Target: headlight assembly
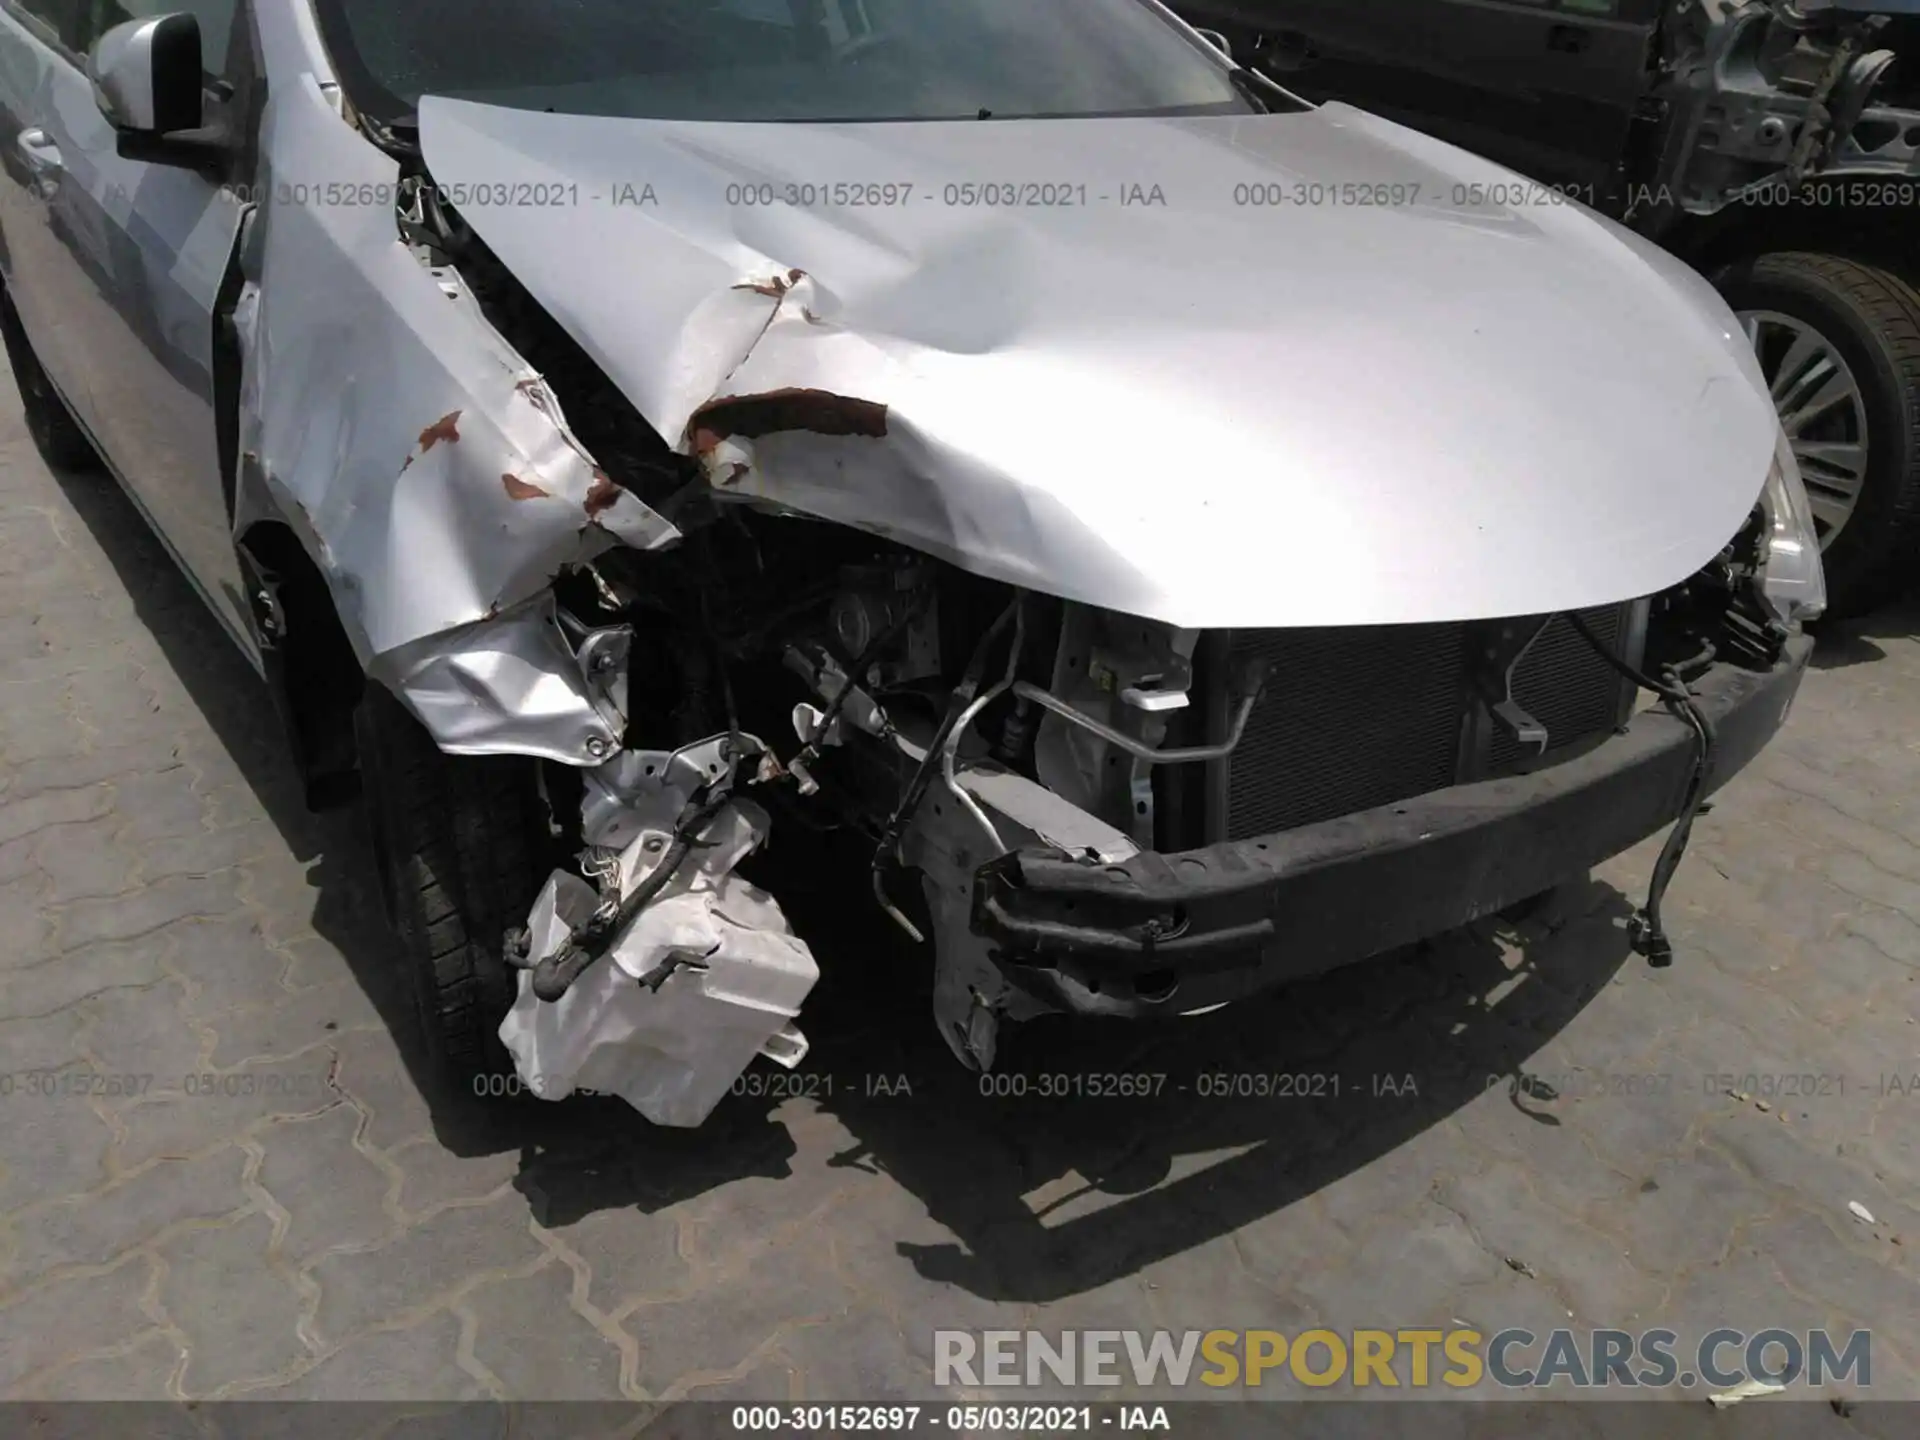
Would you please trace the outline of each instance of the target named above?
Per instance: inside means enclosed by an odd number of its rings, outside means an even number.
[[[1765,520],[1760,570],[1761,590],[1778,617],[1786,623],[1815,619],[1826,609],[1826,591],[1818,536],[1805,486],[1785,434],[1777,438],[1775,457],[1761,499]]]

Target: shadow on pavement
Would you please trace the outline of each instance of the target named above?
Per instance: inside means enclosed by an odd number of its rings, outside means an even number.
[[[1818,642],[1811,663],[1819,669],[1841,669],[1882,660],[1887,652],[1877,641],[1910,637],[1920,633],[1920,594],[1916,594],[1872,614],[1857,619],[1822,623],[1817,630]]]
[[[520,1151],[518,1186],[536,1220],[555,1227],[610,1207],[652,1212],[748,1176],[785,1177],[798,1150],[783,1118],[795,1103],[824,1107],[858,1142],[828,1163],[886,1173],[954,1234],[953,1244],[900,1247],[923,1275],[996,1301],[1040,1302],[1087,1291],[1281,1209],[1385,1154],[1521,1069],[1626,962],[1625,899],[1609,887],[1583,882],[1554,896],[1547,915],[1498,931],[1489,926],[1327,975],[1214,1014],[1146,1025],[1046,1019],[1004,1035],[1001,1070],[984,1079],[962,1071],[933,1030],[928,961],[866,899],[864,851],[837,871],[832,845],[775,845],[759,878],[776,890],[825,971],[804,1018],[813,1052],[797,1077],[755,1069],[698,1132],[655,1130],[617,1100],[487,1102],[447,1092],[427,1073],[407,993],[382,923],[355,813],[309,814],[263,688],[122,494],[103,476],[56,477],[112,563],[173,669],[307,872],[314,929],[341,953],[397,1038],[444,1146],[461,1156]]]

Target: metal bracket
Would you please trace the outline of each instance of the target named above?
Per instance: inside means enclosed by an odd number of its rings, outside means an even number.
[[[718,735],[672,752],[623,750],[606,763],[585,773],[585,792],[581,803],[582,839],[589,845],[622,851],[645,829],[641,816],[635,813],[635,801],[646,796],[671,797],[670,810],[677,814],[700,789],[718,779],[727,770],[729,735]],[[755,737],[742,735],[751,755],[752,747],[765,748]]]
[[[1545,752],[1550,738],[1548,728],[1518,703],[1513,694],[1513,677],[1516,669],[1555,617],[1546,615],[1495,622],[1481,630],[1480,649],[1473,666],[1476,684],[1496,725],[1536,758]]]
[[[1161,713],[1187,708],[1190,702],[1187,689],[1166,688],[1164,677],[1154,676],[1142,679],[1139,683],[1124,687],[1120,692],[1122,701],[1132,708],[1149,713]]]
[[[590,631],[582,640],[576,652],[583,678],[590,694],[610,707],[623,729],[628,719],[629,660],[634,632],[629,624]]]

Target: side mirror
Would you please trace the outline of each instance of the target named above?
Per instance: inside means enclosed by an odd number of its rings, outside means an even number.
[[[99,108],[117,130],[146,137],[198,130],[203,125],[203,70],[199,20],[187,12],[123,22],[99,36],[88,59],[88,72]]]
[[[121,23],[102,34],[92,48],[87,67],[97,106],[117,131],[116,151],[122,158],[199,171],[215,181],[227,175],[239,148],[231,119],[207,124],[201,32],[197,17],[189,13],[175,13]]]
[[[1220,31],[1206,28],[1196,28],[1196,33],[1229,59],[1234,58],[1231,43],[1227,37]]]

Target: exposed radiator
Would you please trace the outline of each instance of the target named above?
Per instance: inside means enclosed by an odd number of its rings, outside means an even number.
[[[1463,627],[1456,624],[1320,630],[1236,631],[1231,652],[1234,661],[1255,654],[1271,663],[1265,691],[1229,764],[1228,839],[1266,834],[1376,806],[1453,784],[1465,715]]]
[[[1470,626],[1451,624],[1305,630],[1235,631],[1228,651],[1234,661],[1256,654],[1271,663],[1266,690],[1225,773],[1225,839],[1250,838],[1389,804],[1481,776],[1508,772],[1522,759],[1519,746],[1486,722],[1466,669]],[[1560,617],[1535,642],[1515,671],[1514,698],[1549,730],[1549,755],[1615,728],[1625,713],[1623,682]],[[1626,633],[1629,605],[1580,612],[1602,641],[1619,647]]]

